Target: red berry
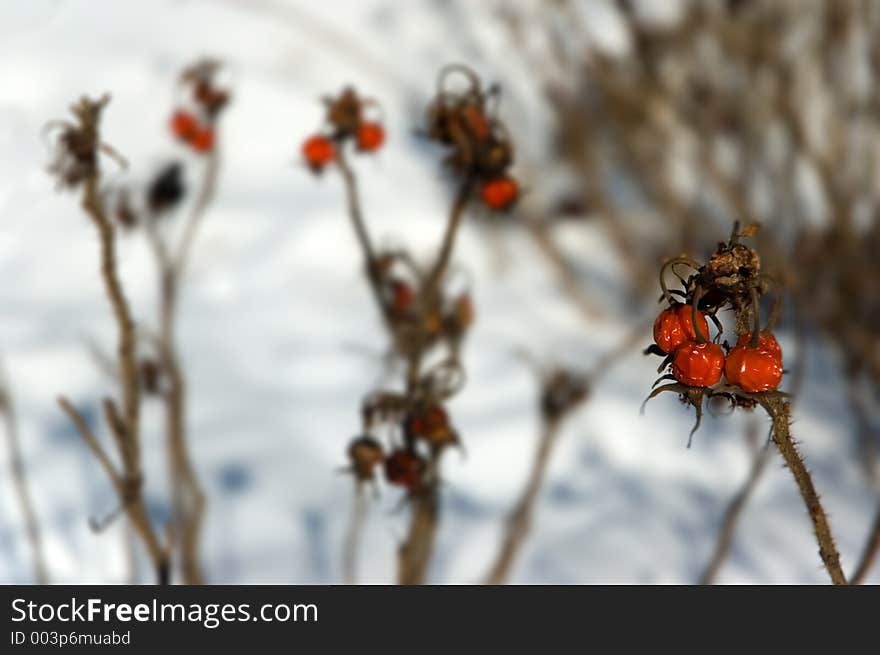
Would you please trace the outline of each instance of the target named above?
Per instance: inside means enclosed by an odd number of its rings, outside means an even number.
[[[498,211],[508,209],[517,201],[519,194],[519,187],[516,181],[510,177],[500,177],[486,181],[481,188],[481,196],[485,205],[494,210]]]
[[[195,151],[203,154],[209,152],[213,149],[215,140],[215,134],[213,128],[209,127],[199,127],[189,142]]]
[[[673,376],[680,382],[689,386],[702,387],[708,387],[717,383],[720,379],[725,363],[725,358],[723,350],[719,345],[709,342],[699,344],[692,341],[687,341],[679,346],[675,352],[673,363]]]
[[[336,155],[336,149],[332,140],[322,135],[314,135],[306,140],[303,144],[301,150],[304,158],[307,164],[313,172],[321,172],[324,167],[335,159]]]
[[[764,347],[760,348],[766,338],[762,336],[758,348],[750,348],[747,342],[741,343],[733,348],[728,355],[724,368],[725,374],[729,382],[751,393],[769,391],[777,388],[781,380],[783,372],[781,349],[771,334]]]
[[[373,122],[364,122],[359,127],[356,134],[357,150],[364,152],[372,152],[378,150],[383,144],[385,140],[385,131],[381,124]]]
[[[697,337],[692,318],[692,306],[688,304],[677,304],[662,311],[654,322],[653,331],[654,340],[661,350],[667,354],[673,353],[678,346],[687,341],[696,341]],[[709,333],[708,323],[703,313],[698,311],[698,320],[702,335],[707,338]]]
[[[767,351],[775,355],[781,359],[782,355],[781,347],[773,334],[769,334],[761,333],[759,336],[759,342],[756,350]],[[747,333],[740,336],[737,342],[737,345],[750,345],[752,333]]]
[[[415,453],[406,449],[396,449],[385,460],[384,466],[386,478],[389,483],[412,490],[420,486],[425,466],[423,460]]]
[[[178,138],[187,142],[191,140],[198,130],[198,121],[192,113],[182,110],[176,110],[172,116],[170,123],[172,133]]]

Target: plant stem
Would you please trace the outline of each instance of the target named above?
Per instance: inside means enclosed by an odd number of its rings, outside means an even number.
[[[731,500],[724,514],[713,554],[699,582],[700,585],[712,585],[730,549],[738,521],[746,504],[757,486],[770,455],[770,440],[764,445],[755,452],[750,472],[741,489]]]
[[[440,251],[433,267],[428,274],[424,286],[425,299],[429,300],[436,290],[447,269],[454,247],[457,233],[465,212],[473,188],[474,180],[472,176],[468,176],[462,182],[454,202],[447,225]]]
[[[866,543],[858,564],[855,569],[850,580],[850,584],[857,585],[864,582],[880,551],[880,505],[879,505]]]
[[[4,414],[12,482],[22,513],[25,525],[25,530],[32,554],[32,564],[36,583],[42,585],[49,584],[48,575],[43,552],[42,534],[27,483],[23,457],[21,451],[18,430],[18,424],[13,396],[5,375],[0,370],[0,412]]]
[[[439,462],[437,456],[432,456],[428,464],[427,482],[421,490],[414,494],[411,500],[412,506],[411,520],[407,537],[399,547],[398,558],[398,583],[402,585],[420,585],[425,583],[428,566],[432,557],[439,518],[439,494],[436,475]]]
[[[500,551],[485,580],[485,584],[498,585],[506,584],[516,558],[530,532],[537,498],[542,487],[549,461],[560,431],[561,420],[544,420],[541,437],[528,481],[522,495],[507,519],[507,524]]]
[[[833,583],[839,585],[847,584],[846,577],[840,564],[840,560],[826,515],[809,473],[790,433],[790,404],[779,397],[771,396],[758,401],[772,419],[772,438],[794,477],[812,522],[819,547],[819,553]]]
[[[363,529],[368,515],[369,501],[363,484],[356,480],[353,505],[348,529],[344,540],[342,557],[343,563],[343,576],[344,584],[351,585],[357,584],[358,555]]]
[[[106,404],[108,421],[120,452],[124,473],[120,474],[90,429],[85,420],[65,397],[58,400],[60,405],[77,427],[82,437],[111,480],[121,505],[146,548],[154,567],[158,584],[169,583],[169,555],[162,545],[151,523],[143,501],[139,433],[141,389],[137,364],[135,326],[118,275],[116,264],[115,237],[112,225],[104,213],[99,191],[99,181],[97,172],[86,180],[82,205],[98,231],[101,254],[101,274],[117,325],[118,339],[117,352],[120,384],[122,389],[123,411],[120,416],[112,400]]]

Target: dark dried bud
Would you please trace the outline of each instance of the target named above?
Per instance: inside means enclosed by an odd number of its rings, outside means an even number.
[[[576,407],[585,400],[589,391],[589,386],[585,378],[572,372],[560,369],[552,373],[544,383],[541,396],[541,411],[545,420],[555,420],[560,418]]]
[[[149,394],[158,394],[161,389],[161,369],[158,363],[152,359],[143,359],[140,364],[140,369],[142,385],[145,392]]]
[[[360,481],[373,481],[375,474],[375,468],[384,462],[384,452],[380,443],[376,440],[368,435],[364,435],[353,440],[350,444],[348,450],[348,456],[351,463],[352,470],[356,477]]]
[[[147,205],[151,213],[155,216],[161,215],[177,206],[184,196],[186,189],[182,179],[183,167],[179,162],[173,162],[161,169],[151,183],[147,191]]]

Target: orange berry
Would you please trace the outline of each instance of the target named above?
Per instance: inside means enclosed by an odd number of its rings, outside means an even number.
[[[667,354],[673,353],[678,346],[687,341],[696,341],[697,337],[692,318],[692,306],[688,304],[677,304],[662,311],[654,322],[653,331],[654,340],[660,349]],[[698,311],[698,320],[702,335],[708,339],[709,333],[708,323],[703,313]]]
[[[306,140],[303,144],[301,150],[303,156],[307,164],[313,172],[318,173],[322,171],[324,167],[335,159],[336,155],[336,147],[332,140],[322,135],[314,135]]]
[[[759,334],[759,342],[756,349],[762,351],[767,351],[775,355],[781,359],[782,355],[781,347],[773,334]],[[737,342],[737,345],[749,345],[751,340],[752,333],[747,333],[740,336]]]
[[[519,194],[519,187],[516,181],[510,177],[499,177],[487,181],[482,185],[481,192],[482,201],[490,208],[497,211],[508,209],[517,201]]]
[[[364,122],[359,127],[356,135],[357,149],[362,152],[372,152],[378,150],[383,144],[385,140],[385,131],[381,124],[374,122]]]
[[[185,141],[190,141],[194,136],[198,130],[198,121],[192,113],[182,110],[176,110],[171,117],[170,125],[172,133],[178,138]]]
[[[734,347],[727,356],[724,371],[729,382],[750,393],[769,391],[777,388],[781,380],[783,373],[781,350],[773,337],[769,335],[772,340],[765,349],[748,347],[747,342]],[[774,343],[777,350],[773,350]]]
[[[702,387],[708,387],[717,383],[720,379],[725,363],[725,357],[722,348],[716,344],[709,342],[699,344],[692,341],[687,341],[679,346],[675,352],[673,363],[673,376],[680,382],[689,386]]]
[[[213,149],[215,140],[215,134],[213,128],[209,127],[199,127],[189,142],[194,150],[202,154],[209,152]]]

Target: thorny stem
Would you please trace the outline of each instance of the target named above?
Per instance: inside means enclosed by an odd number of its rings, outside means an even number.
[[[709,585],[713,584],[732,544],[737,523],[745,506],[756,487],[770,457],[770,441],[768,440],[765,445],[756,450],[748,477],[739,491],[731,500],[724,514],[717,540],[711,559],[700,579],[699,585]]]
[[[538,448],[525,489],[507,520],[505,535],[498,555],[485,580],[485,584],[496,585],[506,584],[514,561],[530,531],[537,498],[542,487],[548,463],[559,434],[562,421],[558,419],[544,420]]]
[[[364,484],[356,480],[355,487],[354,500],[349,525],[344,539],[342,556],[343,566],[343,578],[344,584],[351,585],[357,584],[358,556],[363,529],[367,518],[369,507],[369,499]]]
[[[834,585],[847,585],[846,577],[841,566],[839,557],[827,518],[809,473],[790,433],[790,406],[788,402],[778,397],[762,397],[758,401],[772,419],[772,438],[795,479],[813,525],[819,548],[819,553]]]
[[[857,585],[864,582],[880,551],[880,507],[879,505],[866,544],[850,580],[850,584]]]
[[[37,517],[26,480],[25,470],[20,445],[15,407],[11,391],[2,370],[0,370],[0,410],[4,415],[12,482],[18,499],[25,525],[25,529],[31,550],[34,575],[36,583],[41,585],[48,584],[48,574],[43,554],[42,535]]]

